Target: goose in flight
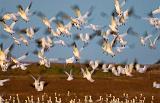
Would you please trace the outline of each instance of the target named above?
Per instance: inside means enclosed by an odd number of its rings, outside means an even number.
[[[157,42],[160,38],[160,34],[158,34],[153,41],[149,38],[149,43],[150,41],[149,46],[151,49],[156,49],[156,44]]]
[[[160,29],[159,18],[151,17],[148,17],[144,18],[141,19],[148,21],[150,25],[151,25],[157,29]]]
[[[48,36],[47,37],[43,37],[39,39],[36,40],[36,42],[38,45],[38,47],[40,47],[45,50],[47,50],[51,48],[52,46],[53,48],[53,43],[52,39],[54,39]]]
[[[115,66],[111,67],[111,69],[112,73],[116,76],[120,76],[120,75],[117,70]]]
[[[90,40],[91,41],[96,35],[96,33],[91,34],[85,33],[86,34],[80,33],[78,35],[77,33],[75,39],[79,39],[80,40],[84,43],[83,47],[87,46]]]
[[[141,45],[144,46],[148,43],[146,42],[150,40],[149,39],[153,36],[150,34],[146,31],[143,35],[142,37],[139,33],[138,33],[132,30],[134,29],[130,28],[129,33],[130,34],[139,38],[140,40]]]
[[[126,22],[129,16],[133,15],[134,17],[139,18],[139,16],[135,15],[134,12],[133,8],[129,8],[131,9],[128,9],[122,13],[122,15],[118,18],[119,20],[117,21],[119,21],[118,25],[125,25]]]
[[[17,58],[11,57],[11,61],[15,64],[12,66],[11,67],[12,69],[19,68],[23,69],[21,70],[26,70],[28,68],[26,66],[30,65],[26,63],[21,63],[20,61],[24,59],[28,56],[29,53],[28,52],[26,53],[20,57],[16,59]]]
[[[56,25],[57,29],[56,27],[56,32],[61,32],[59,33],[67,36],[71,36],[71,34],[70,30],[72,26],[71,23],[69,23],[65,25],[63,22],[64,21],[57,20],[55,21]]]
[[[35,13],[39,18],[40,16],[40,18],[42,22],[48,29],[49,30],[53,29],[52,28],[51,24],[55,19],[56,21],[56,17],[54,16],[49,19],[41,12],[37,12]]]
[[[75,57],[76,61],[80,60],[80,53],[84,48],[83,47],[79,50],[75,42],[72,44],[73,53],[74,57]]]
[[[33,75],[29,75],[33,78],[31,79],[34,79],[34,81],[33,85],[36,90],[36,91],[41,92],[39,91],[43,91],[44,87],[45,85],[46,87],[45,81],[40,81],[40,77],[41,79],[40,75],[37,80]]]
[[[69,81],[73,80],[72,69],[71,69],[69,73],[66,71],[63,72],[68,76],[67,81]]]
[[[29,45],[29,41],[27,40],[23,34],[19,34],[19,41],[20,41],[27,46]]]
[[[70,22],[71,26],[73,26],[77,28],[77,29],[81,29],[82,26],[84,26],[84,24],[87,24],[87,20],[90,15],[92,14],[94,8],[95,7],[91,6],[88,11],[83,14],[85,15],[82,15],[80,10],[78,6],[76,5],[72,6],[71,7],[71,8],[74,12],[76,16],[77,17],[72,17],[67,14],[63,12],[61,12],[57,15],[60,16],[63,18],[68,19],[72,22]]]
[[[0,80],[0,86],[4,86],[4,83],[10,81],[10,79],[2,79],[4,80]]]
[[[125,70],[127,66],[123,67],[120,65],[118,66],[117,67],[118,74],[125,74]]]
[[[74,63],[75,59],[75,57],[73,56],[71,57],[66,59],[65,62],[66,64],[73,63]]]
[[[43,48],[39,51],[34,51],[33,53],[37,55],[39,59],[39,62],[38,60],[39,65],[43,65],[48,68],[50,68],[50,60],[49,60],[44,56],[44,52],[45,53]]]
[[[18,39],[14,36],[12,36],[13,39],[15,44],[18,45],[20,45],[21,44],[19,39]]]
[[[74,22],[76,23],[72,22],[73,24],[71,25],[73,25],[79,29],[81,28],[81,26],[87,23],[87,19],[92,13],[94,8],[95,7],[91,6],[88,11],[84,13],[84,14],[83,16],[78,6],[76,5],[72,6],[71,7],[74,12],[75,12],[76,18],[75,19],[77,20],[74,20],[79,22]]]
[[[91,76],[92,76],[93,71],[92,73],[88,70],[87,66],[85,71],[82,67],[81,69],[82,75],[83,73],[83,78],[86,78],[88,81],[93,82],[94,82],[94,81]]]
[[[18,13],[18,17],[19,15],[24,21],[28,22],[29,20],[29,16],[33,14],[31,13],[29,13],[29,11],[32,5],[32,2],[30,2],[30,3],[26,9],[24,10],[22,6],[20,5],[17,6],[18,10],[17,15]]]
[[[13,29],[16,23],[17,22],[12,22],[12,24],[10,25],[6,24],[4,21],[0,21],[2,24],[4,31],[6,31],[8,33],[12,35],[13,34],[15,34],[15,31]]]
[[[8,12],[4,14],[3,15],[1,19],[4,21],[9,20],[14,20],[12,21],[17,22],[18,21],[17,14],[15,13]]]
[[[34,27],[23,28],[25,29],[18,30],[19,33],[23,33],[27,35],[31,40],[35,34],[35,33],[39,31],[39,28],[32,26]]]
[[[54,44],[62,45],[63,46],[67,46],[68,44],[63,40],[58,40],[53,42],[55,43]]]
[[[153,15],[160,14],[160,6],[151,12],[152,14]]]
[[[108,54],[112,56],[113,58],[116,54],[113,52],[113,48],[116,42],[116,38],[118,37],[114,37],[114,38],[111,42],[111,44],[108,40],[104,39],[103,38],[102,44],[102,48],[103,52]]]

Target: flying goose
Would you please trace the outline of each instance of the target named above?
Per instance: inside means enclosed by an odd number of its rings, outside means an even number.
[[[80,29],[81,25],[86,24],[87,23],[86,19],[92,14],[94,8],[95,7],[91,6],[88,11],[83,14],[85,15],[82,15],[80,10],[78,6],[76,5],[75,5],[71,7],[74,12],[75,12],[76,18],[76,20],[79,22],[75,23],[73,21],[73,25],[79,29]]]
[[[49,19],[41,12],[37,12],[35,13],[39,18],[40,16],[40,18],[42,22],[48,29],[49,30],[53,29],[52,28],[51,24],[55,19],[56,21],[56,17],[54,16]]]
[[[26,65],[27,66],[30,64],[19,62],[24,59],[28,56],[29,53],[28,52],[26,53],[20,57],[16,59],[17,58],[11,57],[11,61],[15,64],[11,66],[12,69],[19,68],[23,70],[26,70],[27,69]]]
[[[149,43],[150,41],[149,47],[152,49],[156,49],[156,44],[157,42],[160,38],[160,34],[158,34],[153,41],[149,38]]]
[[[22,6],[20,5],[17,6],[18,10],[18,13],[17,13],[24,21],[28,22],[29,20],[29,15],[30,17],[31,13],[29,13],[29,11],[32,5],[32,2],[30,2],[30,3],[26,9],[24,10]]]
[[[111,42],[111,44],[108,40],[104,39],[103,38],[102,44],[102,48],[103,52],[108,54],[112,56],[112,57],[116,55],[113,51],[113,48],[116,42],[116,38],[118,37],[114,37],[114,38]]]
[[[17,31],[20,33],[23,33],[27,35],[31,40],[35,34],[35,33],[39,31],[39,28],[34,26],[26,28],[25,28]]]
[[[0,21],[2,24],[4,31],[6,31],[8,33],[12,35],[13,34],[15,34],[15,31],[13,29],[16,23],[17,22],[12,22],[12,24],[10,25],[6,24],[4,21]]]
[[[17,14],[16,13],[12,13],[8,12],[4,14],[3,13],[2,20],[6,21],[7,20],[13,20],[14,22],[18,21]]]

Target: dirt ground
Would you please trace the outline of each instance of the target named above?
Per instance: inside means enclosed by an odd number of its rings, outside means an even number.
[[[43,92],[38,92],[30,85],[34,82],[32,79],[29,75],[30,74],[38,73],[36,71],[40,71],[36,67],[36,64],[32,66],[29,68],[33,70],[31,71],[25,71],[13,70],[17,73],[19,73],[19,75],[15,75],[13,71],[12,70],[8,72],[4,73],[0,73],[0,79],[10,78],[10,81],[5,83],[5,86],[1,87],[0,88],[0,94],[4,96],[14,95],[17,93],[22,97],[20,98],[24,98],[29,95],[39,96],[45,92],[46,93],[52,95],[56,92],[57,93],[61,94],[62,97],[66,95],[67,91],[71,91],[74,95],[76,95],[80,98],[84,98],[84,95],[91,95],[95,98],[97,98],[101,95],[104,96],[111,93],[117,97],[121,97],[123,93],[128,93],[130,98],[137,96],[142,93],[146,98],[146,102],[151,100],[151,96],[155,96],[155,102],[153,103],[160,103],[160,89],[156,89],[152,87],[153,82],[156,81],[160,83],[160,71],[159,66],[152,66],[150,70],[145,73],[146,74],[133,73],[134,77],[128,77],[124,76],[116,77],[112,75],[106,75],[105,77],[97,76],[94,74],[93,78],[96,82],[91,83],[85,79],[84,79],[78,75],[76,76],[75,74],[75,79],[69,82],[65,79],[68,78],[64,75],[60,74],[59,75],[51,74],[44,73],[41,79],[47,82],[47,84],[45,87]],[[36,68],[35,70],[33,68]]]

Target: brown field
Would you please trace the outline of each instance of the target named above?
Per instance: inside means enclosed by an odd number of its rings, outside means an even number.
[[[149,70],[144,74],[140,74],[135,72],[133,73],[134,77],[128,77],[124,76],[116,77],[114,76],[110,73],[103,73],[99,71],[94,74],[92,78],[96,81],[92,83],[91,83],[85,79],[82,78],[81,75],[79,68],[80,68],[78,64],[77,65],[73,64],[67,66],[66,69],[68,69],[72,68],[73,70],[73,74],[75,74],[75,78],[73,81],[67,82],[66,77],[63,73],[63,65],[59,64],[53,64],[51,69],[47,70],[43,67],[43,68],[36,65],[37,64],[32,64],[34,65],[27,67],[29,68],[25,71],[19,70],[20,69],[10,70],[5,73],[1,72],[0,73],[0,79],[10,78],[12,80],[10,81],[5,83],[5,86],[1,87],[0,88],[0,94],[4,96],[14,95],[17,93],[19,94],[21,98],[26,98],[27,95],[39,96],[45,92],[46,93],[50,95],[52,95],[56,92],[62,95],[61,96],[61,97],[65,97],[67,93],[67,91],[71,91],[73,94],[78,96],[78,98],[84,98],[84,95],[92,95],[94,100],[94,98],[98,98],[100,95],[104,96],[107,94],[111,93],[117,97],[122,97],[123,92],[124,93],[128,93],[130,98],[137,96],[142,93],[146,98],[146,102],[151,100],[151,96],[155,96],[155,102],[153,103],[160,103],[160,89],[156,89],[152,87],[153,80],[154,81],[156,81],[160,83],[160,67],[159,65],[155,65],[151,66]],[[35,76],[42,75],[42,80],[44,80],[49,84],[45,87],[43,92],[36,92],[34,88],[30,85],[34,82],[33,81],[29,74],[34,74]],[[59,68],[57,69],[54,68]]]

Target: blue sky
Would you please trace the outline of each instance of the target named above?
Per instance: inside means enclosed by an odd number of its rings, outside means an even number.
[[[42,12],[49,18],[56,15],[58,12],[63,11],[67,13],[72,16],[74,16],[74,12],[71,10],[70,6],[75,5],[75,4],[79,6],[83,14],[87,10],[92,6],[96,7],[95,8],[92,15],[88,18],[91,19],[89,23],[96,24],[104,26],[104,25],[108,25],[110,22],[110,16],[103,19],[100,15],[101,12],[104,12],[110,15],[114,8],[114,1],[112,0],[32,0],[33,4],[31,8],[31,11],[40,11]],[[98,37],[91,41],[87,48],[86,48],[82,51],[81,56],[82,61],[86,59],[90,59],[94,60],[99,59],[106,62],[114,62],[119,63],[127,59],[129,63],[135,59],[133,58],[137,58],[140,63],[144,64],[153,63],[160,58],[160,43],[157,44],[157,49],[153,50],[147,47],[142,47],[140,44],[139,40],[135,37],[128,35],[126,38],[129,44],[135,44],[135,48],[131,49],[125,49],[124,51],[113,58],[109,56],[103,54],[101,48],[97,43],[99,39]],[[136,14],[143,17],[146,17],[149,12],[154,9],[160,6],[160,1],[158,0],[127,0],[127,2],[125,6],[124,5],[124,10],[131,7],[134,7],[135,11]],[[128,19],[128,21],[125,26],[119,28],[121,33],[125,32],[125,30],[131,26],[132,27],[133,27],[136,32],[140,33],[144,33],[145,30],[149,31],[147,32],[151,32],[155,29],[153,27],[149,25],[149,23],[143,20],[139,20],[132,17]],[[0,9],[4,8],[3,9],[4,12],[16,12],[17,10],[16,5],[20,4],[25,8],[27,7],[30,1],[31,0],[0,0]],[[72,49],[67,47],[57,46],[55,46],[46,53],[46,56],[51,58],[58,57],[63,58],[67,58],[72,56]],[[45,26],[41,23],[40,19],[35,16],[32,16],[30,22],[26,24],[26,23],[21,20],[14,26],[17,27],[23,28],[34,25],[40,27],[40,31],[36,34],[34,38],[38,38],[44,36],[43,32],[45,28]],[[35,45],[34,41],[31,41],[31,46],[27,47],[23,45],[15,47],[12,53],[14,56],[18,57],[28,51],[32,51],[35,49]],[[6,39],[0,39],[0,42],[4,42],[6,47],[9,45],[13,42],[11,38]],[[25,59],[34,61],[38,59],[36,56],[32,54],[31,54]],[[85,33],[89,31],[88,30],[84,30],[78,31],[80,30],[72,29],[73,33],[81,32]],[[82,44],[79,40],[75,42],[77,43],[79,48],[81,48]],[[6,33],[2,30],[2,26],[0,26],[0,32],[6,35],[9,35]],[[64,40],[71,41],[67,38],[64,38]],[[155,36],[158,34],[152,34]]]

